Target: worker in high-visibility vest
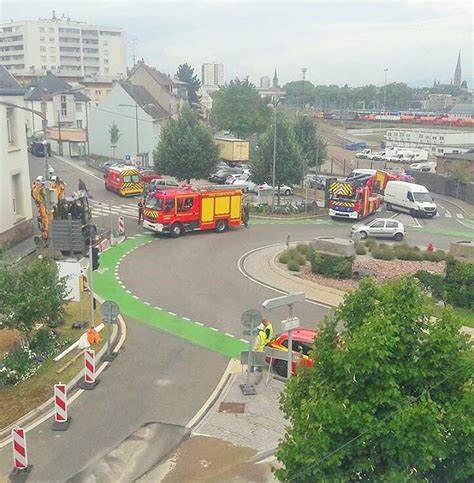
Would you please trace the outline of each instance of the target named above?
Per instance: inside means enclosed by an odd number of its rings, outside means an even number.
[[[253,348],[254,352],[262,352],[264,351],[264,347],[267,341],[267,337],[265,331],[265,327],[263,323],[262,323],[257,327],[258,331],[258,332],[254,342]]]
[[[274,337],[273,326],[269,320],[268,319],[264,319],[262,322],[262,323],[264,327],[264,331],[266,336],[266,340],[265,344],[268,344],[273,338]]]
[[[87,332],[87,339],[90,345],[99,344],[101,339],[100,340],[100,335],[93,325]]]

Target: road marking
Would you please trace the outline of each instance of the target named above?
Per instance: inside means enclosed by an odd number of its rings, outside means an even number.
[[[131,294],[131,291],[127,289],[126,288],[126,292],[129,294]]]
[[[169,311],[168,310],[168,314],[172,315],[173,316],[177,316],[177,314],[173,312]]]
[[[246,343],[250,342],[249,341],[242,338],[240,338],[239,341]]]
[[[457,218],[462,219],[465,217],[460,213],[456,213]]]
[[[445,217],[450,218],[452,217],[452,214],[447,210],[446,209],[445,216]]]
[[[150,302],[144,301],[143,303],[146,305],[150,306],[152,304]]]
[[[133,298],[137,300],[140,298],[136,295],[132,295]]]
[[[234,335],[227,332],[226,332],[223,334],[229,337],[236,337]]]
[[[209,329],[214,331],[219,332],[219,329],[216,328],[211,326],[208,326]]]
[[[154,306],[154,308],[161,311],[162,310],[164,310],[160,307],[156,306]]]
[[[196,324],[202,326],[206,325],[200,322],[195,321]]]
[[[416,227],[420,228],[424,228],[423,227],[416,218],[412,217],[412,219]]]
[[[190,321],[190,318],[186,317],[181,317],[185,320]]]

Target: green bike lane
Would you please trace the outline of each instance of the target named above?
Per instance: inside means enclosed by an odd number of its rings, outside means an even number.
[[[151,234],[134,236],[102,253],[100,257],[101,270],[94,273],[94,289],[99,296],[106,300],[112,300],[118,303],[122,314],[175,336],[230,358],[239,358],[241,350],[246,350],[248,344],[229,334],[216,329],[166,311],[141,300],[126,289],[118,276],[118,269],[121,262],[131,252],[148,243],[153,242],[155,236]],[[308,225],[315,225],[342,226],[338,221],[316,219],[290,220],[253,219],[251,224],[260,225],[295,225],[299,224]],[[407,231],[420,234],[425,233],[462,238],[474,238],[474,231],[464,231],[425,227],[421,228],[409,227]]]

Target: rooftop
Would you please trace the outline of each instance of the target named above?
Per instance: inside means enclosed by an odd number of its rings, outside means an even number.
[[[148,114],[154,119],[157,120],[169,117],[170,113],[161,106],[155,98],[149,93],[147,89],[142,86],[136,85],[131,84],[127,82],[122,82],[120,85],[139,106]]]
[[[435,134],[469,134],[474,135],[473,131],[467,131],[443,129],[429,128],[403,128],[391,128],[387,129],[387,132],[401,131],[406,132],[412,133],[419,132],[423,132]]]
[[[8,71],[4,66],[0,65],[0,95],[16,95],[23,96],[26,90]]]
[[[473,152],[460,153],[456,154],[449,154],[442,156],[437,156],[438,158],[450,160],[454,160],[458,161],[460,160],[474,162],[474,150],[470,150]]]
[[[44,95],[51,95],[61,93],[66,93],[72,90],[71,85],[50,72],[45,75],[30,83],[28,91],[25,96],[25,100],[34,101],[41,101]],[[78,91],[74,91],[74,97],[76,101],[85,102],[89,99],[84,94]]]
[[[455,105],[451,108],[449,112],[452,114],[469,114],[474,116],[474,104],[461,103]]]

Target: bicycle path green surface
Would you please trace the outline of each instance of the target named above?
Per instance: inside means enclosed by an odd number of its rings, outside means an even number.
[[[120,285],[115,273],[115,268],[119,265],[121,258],[137,248],[153,240],[153,236],[144,235],[128,239],[122,243],[111,248],[100,255],[100,271],[94,272],[94,291],[105,300],[113,300],[119,305],[121,314],[132,318],[171,334],[230,358],[240,358],[240,352],[247,349],[248,344],[236,338],[197,323],[172,314],[147,304],[131,295]]]

